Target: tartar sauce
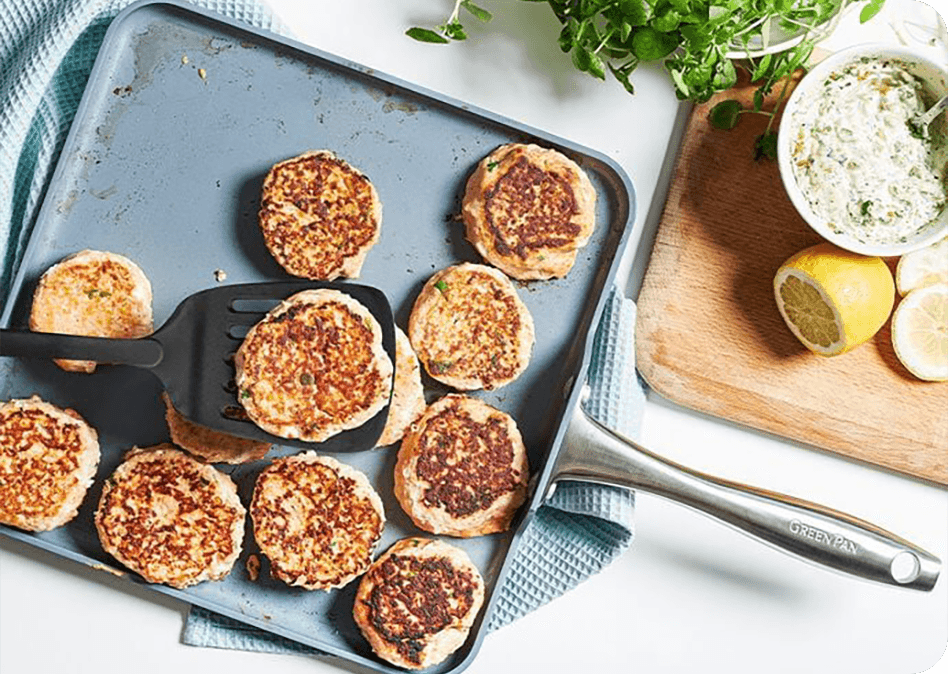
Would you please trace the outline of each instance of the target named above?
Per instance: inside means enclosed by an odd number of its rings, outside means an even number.
[[[908,71],[899,59],[874,59],[864,58],[835,71],[827,77],[823,86],[809,90],[799,104],[791,121],[797,129],[791,149],[795,177],[812,210],[833,230],[867,244],[889,244],[905,241],[934,221],[946,206],[945,167],[935,165],[932,139],[912,128],[908,120],[926,108],[922,95],[922,82]]]

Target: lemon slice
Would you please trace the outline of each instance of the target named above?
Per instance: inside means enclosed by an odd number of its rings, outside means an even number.
[[[894,314],[892,325],[892,339],[897,357],[914,376],[927,381],[948,381],[948,283],[941,283],[913,290],[901,301]]]
[[[948,237],[929,246],[906,254],[901,257],[898,264],[896,274],[896,281],[899,294],[904,296],[915,289],[938,283],[948,283]]]
[[[825,242],[801,251],[781,265],[774,279],[775,299],[781,315],[793,334],[810,350],[825,357],[844,353],[872,338],[889,317],[894,302],[895,286],[890,270],[880,258],[855,254]]]

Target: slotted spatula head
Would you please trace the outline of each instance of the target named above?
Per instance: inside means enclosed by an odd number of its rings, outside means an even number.
[[[248,419],[239,401],[235,378],[234,355],[249,330],[284,299],[307,289],[331,289],[345,293],[367,308],[381,326],[383,347],[394,365],[395,361],[395,337],[392,313],[387,297],[378,289],[358,284],[309,281],[285,281],[221,286],[196,293],[180,303],[170,318],[150,337],[132,340],[84,337],[6,330],[0,331],[0,355],[96,360],[101,363],[126,364],[150,369],[162,382],[174,406],[181,414],[197,424],[236,436],[322,451],[359,451],[373,447],[382,433],[388,414],[388,404],[371,419],[359,427],[342,432],[318,443],[282,438],[266,432]]]
[[[382,327],[383,346],[394,365],[395,361],[395,337],[391,308],[384,294],[378,289],[358,284],[290,281],[225,286],[202,291],[186,299],[153,337],[163,345],[166,357],[153,369],[162,380],[174,406],[182,414],[196,423],[237,436],[326,451],[356,451],[374,446],[382,432],[388,414],[388,405],[362,426],[336,435],[320,443],[286,439],[269,434],[248,420],[240,403],[234,379],[234,354],[248,331],[282,300],[303,290],[327,288],[344,292],[367,308]]]

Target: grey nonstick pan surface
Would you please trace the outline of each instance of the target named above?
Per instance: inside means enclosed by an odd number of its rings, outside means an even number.
[[[431,273],[455,263],[479,260],[456,219],[466,179],[479,160],[501,143],[532,142],[561,150],[585,168],[597,192],[597,229],[566,279],[518,284],[519,293],[534,317],[537,341],[529,368],[516,382],[498,390],[473,394],[514,416],[524,437],[533,476],[531,494],[509,533],[450,541],[466,551],[485,577],[488,599],[465,646],[430,672],[460,671],[474,657],[523,530],[557,480],[566,478],[632,486],[695,507],[786,551],[865,578],[925,590],[933,586],[941,564],[925,552],[862,521],[809,504],[700,475],[637,449],[586,418],[581,405],[594,329],[610,290],[636,214],[632,183],[619,166],[595,151],[307,47],[174,3],[143,2],[128,8],[110,27],[2,315],[0,327],[25,328],[33,289],[42,272],[61,258],[84,248],[110,250],[135,259],[153,283],[155,323],[162,324],[184,297],[219,284],[288,279],[267,252],[255,221],[262,179],[272,164],[310,149],[330,149],[370,176],[384,205],[381,240],[369,253],[359,282],[382,289],[403,329],[416,295]],[[37,394],[55,404],[74,408],[98,430],[104,452],[97,479],[76,519],[51,533],[29,534],[0,526],[0,533],[88,565],[124,573],[99,545],[91,517],[103,483],[127,449],[168,440],[158,382],[149,373],[126,367],[102,367],[89,376],[65,373],[50,362],[0,358],[0,400]],[[356,584],[328,593],[304,591],[270,579],[265,560],[258,580],[251,583],[243,564],[257,549],[248,531],[241,559],[228,578],[179,591],[158,585],[151,588],[298,641],[373,671],[397,671],[374,656],[350,617]],[[379,549],[419,532],[401,510],[393,494],[394,447],[341,454],[337,458],[365,472],[383,498],[388,522]],[[246,503],[264,461],[228,469]],[[429,379],[424,382],[430,401],[448,391]],[[280,446],[270,456],[298,451]]]

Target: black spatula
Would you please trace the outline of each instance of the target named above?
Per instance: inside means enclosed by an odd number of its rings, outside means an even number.
[[[357,451],[373,447],[381,434],[388,414],[387,406],[362,426],[339,434],[319,443],[285,439],[267,433],[247,419],[237,397],[233,356],[249,329],[282,300],[302,290],[328,288],[346,293],[366,307],[382,327],[383,345],[394,365],[395,359],[394,321],[388,300],[379,289],[356,284],[307,281],[287,281],[223,286],[199,292],[185,299],[160,329],[148,337],[137,339],[111,339],[0,329],[0,356],[92,360],[99,363],[128,365],[148,369],[159,378],[177,410],[195,423],[236,436],[325,451]]]

